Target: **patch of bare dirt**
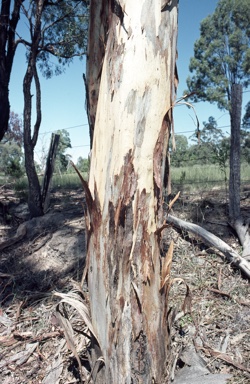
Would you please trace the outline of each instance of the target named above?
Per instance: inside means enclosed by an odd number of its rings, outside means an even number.
[[[16,235],[18,227],[25,226],[25,235],[21,240],[12,245],[0,250],[0,292],[1,296],[0,319],[0,382],[6,384],[27,384],[80,383],[77,359],[68,347],[61,327],[55,314],[55,309],[58,302],[55,291],[68,292],[72,280],[80,281],[85,262],[84,209],[84,195],[82,190],[51,193],[51,208],[43,218],[37,218],[27,222],[27,206],[10,190],[1,190],[0,203],[0,244]],[[183,367],[190,367],[184,351],[192,345],[208,372],[214,374],[232,374],[231,384],[246,384],[250,382],[250,295],[249,282],[235,269],[228,264],[222,255],[209,248],[198,238],[170,227],[165,230],[163,238],[163,250],[167,251],[171,240],[175,241],[171,275],[170,306],[169,321],[172,321],[171,332],[171,363],[175,368],[171,375],[176,381]],[[227,204],[223,191],[212,191],[198,195],[182,195],[175,204],[173,210],[175,215],[181,218],[201,225],[223,239],[240,253],[240,246],[234,232],[227,222]],[[86,361],[88,342],[82,331],[83,324],[77,321],[74,325],[76,349],[86,372],[91,371]],[[191,308],[186,314],[181,314],[186,293],[186,283],[192,297]],[[245,213],[249,215],[249,198],[245,193],[242,200],[242,207]]]

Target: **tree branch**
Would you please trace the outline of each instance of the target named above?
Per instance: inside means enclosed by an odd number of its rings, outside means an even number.
[[[250,263],[242,257],[227,244],[216,236],[210,232],[206,230],[195,224],[188,222],[186,222],[174,216],[168,215],[166,219],[166,223],[173,224],[176,228],[184,229],[192,233],[201,237],[204,242],[222,252],[226,257],[228,261],[238,268],[250,279]]]

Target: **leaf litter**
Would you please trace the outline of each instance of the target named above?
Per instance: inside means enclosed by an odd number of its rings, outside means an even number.
[[[171,352],[169,370],[174,384],[184,384],[186,379],[188,383],[215,383],[246,384],[250,382],[250,295],[249,282],[218,253],[195,238],[169,227],[163,233],[163,252],[167,256],[160,289],[170,290],[169,315],[172,322],[170,333],[171,343]],[[49,273],[37,275],[41,290],[24,289],[19,278],[27,279],[27,274],[19,276],[18,272],[23,273],[29,243],[23,241],[5,250],[1,256],[4,260],[15,256],[16,268],[1,268],[0,283],[1,304],[0,311],[0,379],[2,384],[51,384],[55,383],[62,384],[92,382],[93,373],[87,363],[90,334],[94,334],[89,316],[87,294],[76,289],[77,284],[72,283],[71,276],[81,281],[81,276],[73,269],[62,278]],[[181,196],[172,208],[184,219],[197,222],[189,213],[203,201],[190,193],[187,198]],[[65,219],[70,223],[77,208],[74,203],[69,210],[68,192],[65,205],[70,216]],[[210,213],[214,222],[214,215],[225,221],[223,203],[215,208],[219,211]],[[226,231],[223,235],[231,245],[239,248],[237,241],[232,233]],[[63,196],[59,197],[55,206],[63,211]],[[71,203],[76,199],[84,199],[78,190],[77,195],[73,193]],[[212,201],[215,197],[211,193],[205,198]],[[209,226],[209,216],[206,211],[207,221],[201,224]],[[101,356],[96,363],[95,370],[103,360]],[[83,220],[77,222],[78,228],[85,225]],[[28,275],[32,280],[32,267]],[[218,230],[228,231],[227,226]],[[216,201],[220,201],[216,190]],[[47,245],[43,243],[41,250]],[[213,227],[215,234],[217,229]]]

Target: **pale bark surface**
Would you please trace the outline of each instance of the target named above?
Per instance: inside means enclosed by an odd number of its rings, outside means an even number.
[[[109,30],[102,72],[95,125],[89,185],[90,193],[86,197],[89,213],[87,271],[92,321],[105,362],[105,366],[96,382],[109,384],[116,383],[164,383],[167,375],[166,369],[169,342],[166,313],[167,307],[166,287],[160,290],[161,282],[164,277],[164,259],[160,252],[160,236],[164,218],[160,203],[162,192],[167,148],[172,116],[171,107],[175,99],[175,74],[178,0],[172,0],[161,13],[161,2],[154,0],[120,1],[121,9],[117,8],[118,4],[112,0],[109,12]]]

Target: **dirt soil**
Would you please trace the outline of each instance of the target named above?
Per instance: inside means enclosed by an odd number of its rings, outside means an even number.
[[[77,357],[70,349],[56,314],[56,308],[59,302],[56,292],[68,292],[74,285],[73,281],[81,281],[84,266],[86,248],[85,244],[84,195],[82,190],[64,191],[54,191],[51,195],[51,206],[45,217],[28,220],[27,206],[8,188],[1,188],[0,195],[0,382],[4,384],[29,384],[80,383]],[[224,377],[231,374],[230,384],[250,384],[250,292],[249,283],[240,272],[227,263],[224,257],[213,249],[209,248],[197,238],[170,227],[165,230],[163,238],[163,252],[167,252],[170,242],[174,240],[174,250],[172,263],[169,320],[171,327],[170,337],[172,342],[170,364],[176,369],[171,371],[172,380],[179,384],[178,374],[193,364],[184,356],[187,349],[193,348],[188,356],[198,356],[207,373]],[[222,191],[214,190],[200,194],[183,194],[175,204],[172,214],[184,219],[201,225],[218,236],[240,252],[240,246],[234,232],[227,222],[227,203]],[[89,373],[90,369],[87,362],[88,339],[82,330],[83,326],[78,317],[74,325],[76,349],[85,372]],[[246,190],[242,195],[242,210],[245,215],[250,215],[250,194]],[[7,243],[10,239],[17,239],[12,245]],[[72,309],[71,318],[76,313]],[[220,383],[219,379],[213,382]]]

